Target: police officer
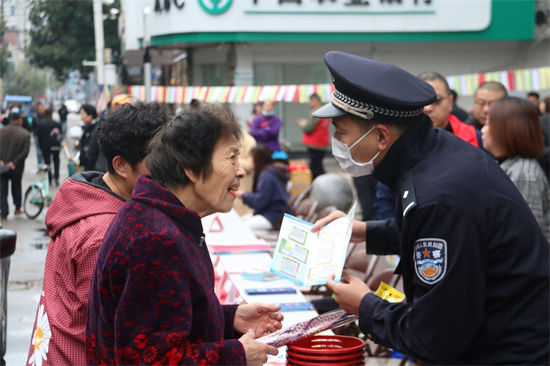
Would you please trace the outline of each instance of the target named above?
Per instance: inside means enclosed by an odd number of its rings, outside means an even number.
[[[331,102],[313,113],[318,118],[332,117],[335,128],[332,143],[333,155],[344,170],[354,176],[372,174],[397,193],[396,218],[383,221],[353,222],[353,238],[366,240],[368,254],[399,254],[401,258],[397,271],[402,274],[407,303],[392,304],[378,297],[358,278],[345,274],[342,281],[336,284],[330,277],[327,283],[341,307],[351,313],[359,313],[359,325],[363,332],[371,335],[374,341],[422,361],[445,364],[500,364],[549,363],[549,245],[522,197],[497,164],[485,153],[444,130],[432,128],[432,123],[422,110],[437,99],[433,88],[423,81],[396,66],[332,50],[324,57],[335,87]],[[337,212],[315,223],[313,232],[344,213]]]

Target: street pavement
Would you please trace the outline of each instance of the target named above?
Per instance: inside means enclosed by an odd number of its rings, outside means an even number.
[[[7,299],[8,303],[7,338],[7,348],[5,357],[6,365],[25,365],[31,338],[31,334],[42,287],[45,260],[49,241],[45,225],[46,207],[36,219],[29,219],[23,214],[16,216],[12,215],[15,209],[11,200],[11,190],[8,196],[10,212],[7,220],[2,221],[3,228],[13,230],[17,233],[16,251],[10,258],[10,268]],[[24,194],[31,181],[40,177],[36,174],[38,167],[36,153],[36,149],[32,140],[30,152],[25,162],[25,171],[23,177],[22,189]],[[60,184],[68,175],[68,161],[62,150],[60,154]],[[78,125],[79,118],[78,114],[68,114],[68,127]],[[52,188],[52,195],[56,194],[57,188]]]

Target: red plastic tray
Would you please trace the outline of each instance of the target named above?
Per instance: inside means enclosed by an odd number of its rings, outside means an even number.
[[[358,351],[362,353],[365,345],[364,341],[355,337],[335,335],[315,335],[315,336],[302,339],[287,346],[289,350],[303,354],[316,355],[322,355],[349,354]]]
[[[364,358],[364,354],[363,350],[355,352],[343,354],[319,355],[315,354],[315,355],[297,352],[287,349],[287,354],[295,359],[306,361],[313,361],[317,362],[328,361],[345,361],[354,360],[360,358]]]
[[[365,361],[363,357],[352,360],[344,361],[336,361],[332,362],[328,361],[307,361],[296,359],[290,356],[287,356],[287,365],[309,366],[330,365],[347,366],[360,365],[364,365]]]

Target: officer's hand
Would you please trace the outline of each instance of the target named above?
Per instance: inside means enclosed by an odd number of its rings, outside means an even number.
[[[365,241],[366,235],[366,222],[359,221],[354,219],[352,227],[352,235],[350,241],[353,242],[361,242]],[[316,221],[314,225],[311,229],[312,232],[317,232],[320,228],[333,221],[341,217],[346,216],[344,212],[338,210],[325,217],[321,219]]]
[[[372,290],[360,279],[350,275],[344,271],[343,273],[341,282],[334,282],[334,274],[331,275],[327,281],[327,287],[333,291],[335,301],[339,304],[342,309],[351,314],[358,314],[361,301],[364,296]]]

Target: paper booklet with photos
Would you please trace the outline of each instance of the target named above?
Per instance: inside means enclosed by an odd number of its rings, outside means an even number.
[[[352,225],[357,202],[354,202],[347,215],[333,221],[326,225],[317,232],[311,232],[312,223],[307,222],[289,214],[285,214],[282,222],[279,235],[271,263],[271,271],[279,276],[287,279],[301,286],[324,285],[330,274],[334,273],[336,282],[340,280],[342,274],[352,230]]]

